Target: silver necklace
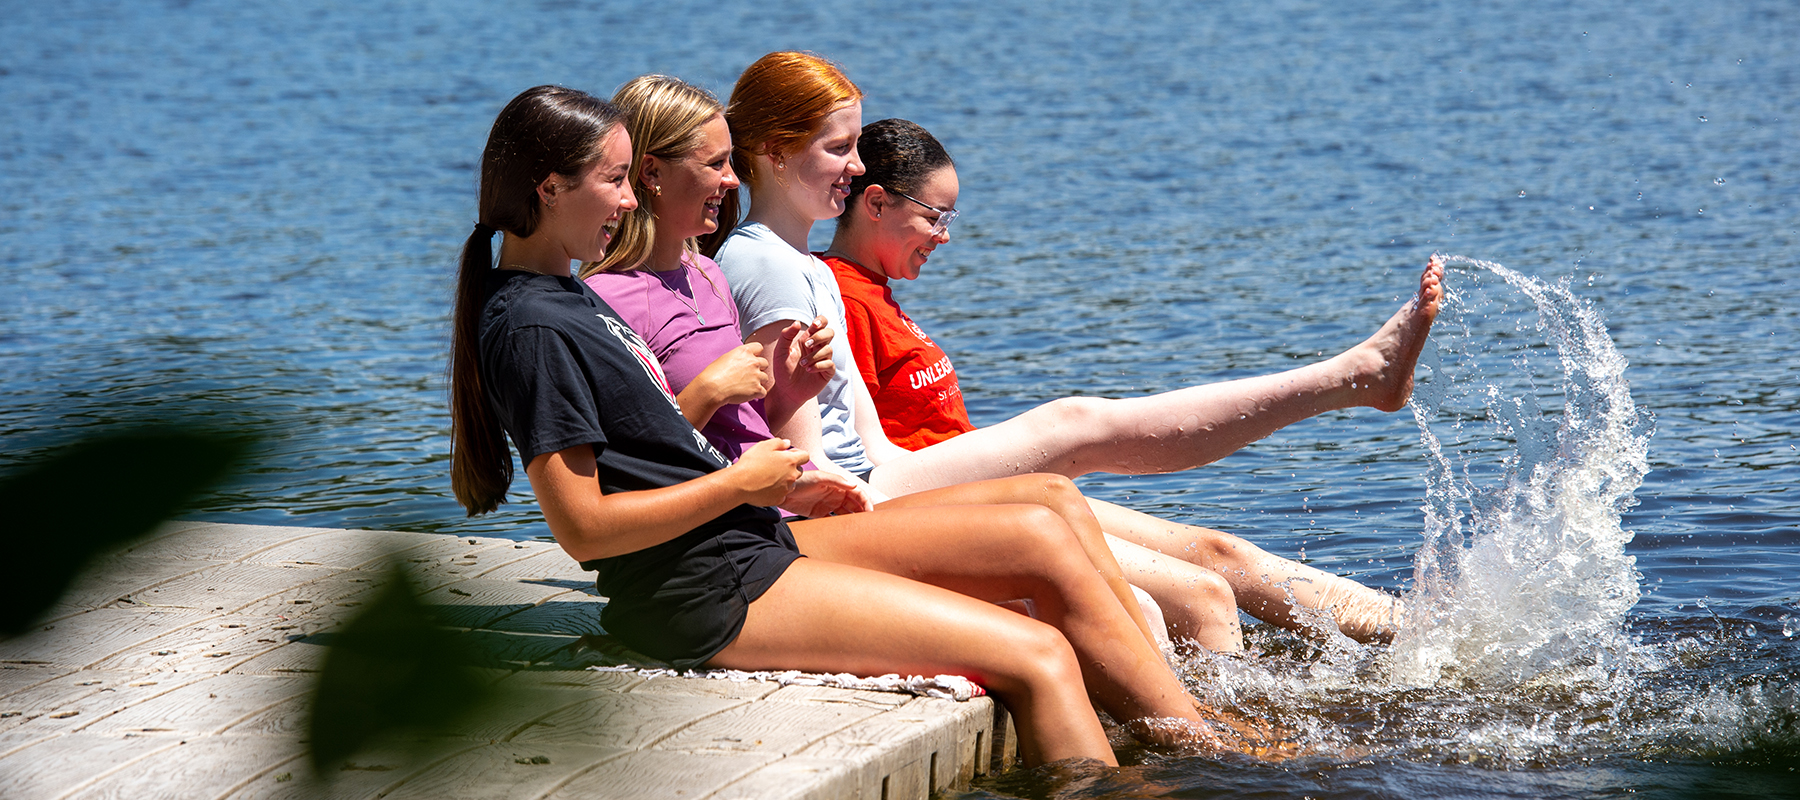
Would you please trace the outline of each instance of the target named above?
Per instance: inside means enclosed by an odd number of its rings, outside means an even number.
[[[685,306],[691,310],[695,315],[699,324],[706,325],[706,320],[698,308],[697,300],[691,302],[666,280],[663,273],[651,270],[661,284]],[[685,274],[688,268],[684,262],[678,270],[673,270],[669,272],[680,272]],[[690,280],[688,286],[692,286]]]

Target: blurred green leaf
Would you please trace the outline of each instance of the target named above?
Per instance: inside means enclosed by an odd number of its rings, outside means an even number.
[[[10,563],[29,567],[15,570],[0,586],[0,636],[16,636],[30,629],[37,618],[61,596],[87,563],[96,556],[152,531],[226,476],[230,468],[250,450],[253,438],[189,426],[153,425],[95,437],[66,446],[51,457],[0,480],[0,505],[7,517],[5,542]]]
[[[426,737],[450,729],[459,720],[482,712],[494,698],[495,690],[466,665],[466,656],[450,632],[434,625],[403,571],[396,565],[378,596],[333,637],[314,698],[309,736],[314,773],[328,778],[349,758],[377,743],[395,745],[423,757],[434,748]]]

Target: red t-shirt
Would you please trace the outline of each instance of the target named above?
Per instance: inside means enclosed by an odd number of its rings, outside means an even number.
[[[855,264],[839,257],[822,257],[835,274],[845,306],[847,329],[842,340],[852,355],[879,411],[884,432],[894,444],[914,451],[975,429],[968,417],[951,359],[896,305],[886,276],[871,275]]]

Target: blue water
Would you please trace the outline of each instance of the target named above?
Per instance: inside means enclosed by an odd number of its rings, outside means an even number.
[[[1174,476],[1084,479],[1090,493],[1162,515],[1239,532],[1270,549],[1410,594],[1416,635],[1374,651],[1251,629],[1251,656],[1184,663],[1197,693],[1291,729],[1306,751],[1285,763],[1127,749],[1123,773],[1018,775],[976,790],[985,795],[1582,797],[1800,795],[1800,479],[1797,261],[1800,257],[1800,7],[1790,1],[1553,3],[1231,2],[1207,5],[1038,3],[617,4],[86,2],[11,4],[0,18],[0,155],[0,470],[76,436],[154,411],[226,420],[269,436],[259,461],[193,516],[248,523],[404,529],[526,538],[547,535],[522,481],[502,513],[467,521],[448,494],[443,369],[451,264],[474,213],[475,160],[495,111],[522,87],[551,81],[604,93],[642,71],[669,71],[726,94],[738,70],[768,49],[809,48],[841,61],[869,95],[864,117],[906,116],[936,131],[960,163],[964,217],[901,302],[955,357],[975,421],[991,423],[1062,394],[1129,395],[1284,368],[1358,342],[1401,301],[1432,251],[1461,257],[1421,383],[1433,413],[1336,412],[1297,425],[1207,468]],[[1601,326],[1574,359],[1558,352],[1559,322],[1580,317]],[[156,464],[129,464],[94,481],[126,480]],[[1561,504],[1531,493],[1538,466]]]

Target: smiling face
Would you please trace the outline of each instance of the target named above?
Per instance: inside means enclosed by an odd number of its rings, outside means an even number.
[[[669,160],[646,154],[644,174],[648,183],[660,189],[660,194],[651,193],[649,202],[656,219],[656,237],[683,240],[717,230],[720,205],[726,194],[737,189],[739,181],[730,164],[731,140],[728,127],[723,116],[719,114],[699,128],[699,143],[687,154]]]
[[[553,175],[545,183],[546,187],[554,185],[555,189],[540,188],[540,196],[546,204],[544,223],[570,259],[586,261],[600,259],[623,212],[633,209],[639,205],[627,181],[631,150],[629,138],[623,126],[616,126],[606,134],[600,157],[572,181]]]
[[[849,193],[851,178],[866,171],[855,148],[861,129],[861,102],[853,102],[830,113],[819,132],[806,142],[799,152],[785,155],[785,169],[774,173],[785,185],[785,192],[798,210],[816,221],[835,217],[843,211],[845,200]]]
[[[941,215],[936,211],[923,207],[921,203],[940,209],[955,209],[959,191],[959,182],[954,166],[945,166],[928,174],[910,194],[918,203],[884,189],[881,195],[880,219],[862,221],[870,225],[876,264],[870,264],[892,279],[912,280],[918,277],[924,264],[936,247],[949,241],[949,230],[933,236],[932,229]]]

